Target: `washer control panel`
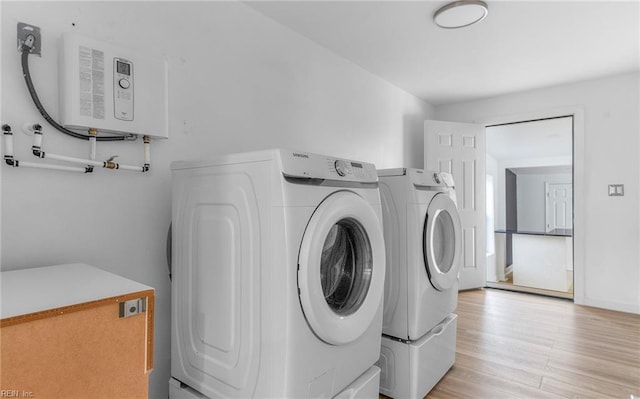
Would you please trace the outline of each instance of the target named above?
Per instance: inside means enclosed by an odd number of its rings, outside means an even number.
[[[316,154],[302,152],[281,150],[282,167],[282,171],[285,176],[290,177],[313,179],[321,179],[336,180],[358,182],[377,182],[378,178],[375,165],[370,163],[332,157]]]

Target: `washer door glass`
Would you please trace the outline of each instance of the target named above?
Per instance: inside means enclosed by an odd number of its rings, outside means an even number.
[[[300,301],[305,318],[316,336],[329,344],[340,345],[354,341],[371,328],[374,320],[381,311],[384,290],[385,268],[384,240],[380,220],[373,207],[360,196],[350,191],[339,191],[329,196],[317,207],[308,224],[302,239],[298,261],[298,284]]]
[[[438,290],[450,289],[457,280],[461,264],[461,233],[460,220],[456,205],[448,195],[442,193],[436,195],[429,204],[424,231],[424,261],[431,284]]]
[[[365,230],[359,222],[352,218],[345,218],[334,224],[330,229],[323,246],[322,250],[320,270],[322,288],[325,300],[331,309],[338,315],[350,315],[360,307],[366,296],[371,282],[372,268],[372,255],[371,246]]]

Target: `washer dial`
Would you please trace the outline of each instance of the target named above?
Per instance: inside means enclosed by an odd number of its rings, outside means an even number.
[[[344,176],[351,172],[351,170],[350,166],[346,161],[340,160],[336,160],[334,163],[334,167],[336,171],[339,176]]]

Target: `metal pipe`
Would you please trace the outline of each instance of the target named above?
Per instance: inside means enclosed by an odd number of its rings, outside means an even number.
[[[33,131],[34,138],[34,142],[32,146],[32,151],[35,156],[42,158],[43,154],[41,149],[43,140],[42,127],[38,124],[32,124],[29,129]]]
[[[128,165],[116,164],[117,165],[116,169],[128,170],[130,171],[145,172],[144,167],[138,166],[132,166]]]
[[[146,135],[144,137],[143,135],[144,155],[144,161],[143,172],[149,171],[150,167],[150,137]]]
[[[34,131],[34,147],[36,147],[39,149],[41,149],[43,136],[41,131]]]
[[[10,126],[6,124],[2,124],[2,128],[4,139],[4,158],[7,159],[8,157],[13,158],[13,134]]]
[[[104,167],[105,162],[93,160],[79,158],[66,156],[42,151],[40,157],[50,159],[67,162],[81,164],[86,165],[90,165]]]
[[[19,161],[15,160],[15,167],[29,167],[34,168],[55,170],[76,172],[87,173],[87,169],[79,167],[59,165],[48,164],[36,163]]]
[[[22,162],[14,158],[13,153],[13,144],[11,126],[4,124],[2,128],[4,139],[4,157],[5,161],[9,166],[16,167],[27,167],[45,169],[49,169],[65,171],[81,172],[84,173],[88,171],[84,168],[67,166],[26,162]],[[42,141],[42,135],[39,130],[35,130],[34,149],[37,145],[38,152]]]
[[[89,129],[88,133],[90,137],[89,138],[90,145],[89,158],[91,160],[95,160],[96,156],[97,131],[97,129],[91,128],[93,129]]]
[[[145,172],[145,168],[141,166],[137,166],[125,165],[114,162],[111,159],[103,162],[103,161],[92,160],[79,158],[66,156],[42,151],[40,157],[50,159],[66,162],[88,165],[87,168],[91,169],[91,166],[97,166],[102,167],[108,169],[113,169],[115,170],[120,169],[124,170],[141,172]]]
[[[88,131],[89,137],[89,142],[90,146],[89,157],[90,160],[95,160],[96,156],[96,147],[98,130],[94,128],[90,128]],[[93,165],[87,165],[87,168],[89,173],[93,172]]]
[[[113,157],[106,161],[99,161],[95,160],[96,152],[97,130],[93,128],[89,130],[90,151],[88,159],[74,157],[46,152],[42,150],[43,135],[39,124],[33,125],[34,137],[34,142],[32,148],[33,155],[39,158],[45,158],[59,161],[85,165],[83,168],[68,166],[45,164],[39,164],[27,162],[20,162],[13,158],[13,145],[11,127],[8,125],[2,125],[3,134],[5,138],[5,161],[8,165],[16,167],[21,166],[48,169],[52,169],[88,173],[92,172],[94,166],[110,169],[118,169],[141,172],[146,172],[149,170],[150,158],[150,136],[144,136],[144,166],[138,166],[124,165],[113,162]]]

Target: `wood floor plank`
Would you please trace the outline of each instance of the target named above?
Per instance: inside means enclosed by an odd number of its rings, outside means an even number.
[[[506,398],[542,398],[557,399],[562,397],[550,392],[543,391],[536,387],[532,387],[519,382],[473,369],[460,366],[455,366],[447,375],[448,379],[443,379],[434,390],[443,389],[459,394],[463,394],[469,397]],[[431,398],[428,394],[426,398]]]
[[[640,371],[638,368],[624,365],[614,359],[608,360],[599,359],[575,353],[568,352],[560,350],[554,350],[548,364],[551,367],[573,371],[577,373],[614,383],[624,385],[635,387],[640,387]]]
[[[528,371],[531,369],[519,368],[513,365],[509,365],[499,361],[492,361],[480,356],[458,353],[456,359],[456,364],[471,369],[476,369],[488,374],[501,377],[501,376],[508,375],[514,380],[526,385],[527,385],[537,388],[541,386],[542,376],[537,371]]]
[[[437,389],[433,389],[429,394],[428,398],[431,399],[468,399],[467,395],[460,394],[450,391],[449,391],[444,388],[439,388]]]
[[[546,381],[546,386],[540,386],[544,390],[549,390],[549,385],[554,386],[554,392],[557,392],[558,384],[562,383],[563,388],[569,397],[584,396],[593,396],[603,398],[623,398],[628,399],[632,393],[638,396],[640,390],[636,387],[631,387],[610,382],[600,379],[576,373],[576,372],[564,370],[551,367],[547,367],[544,373],[543,380]]]
[[[488,359],[494,359],[511,364],[519,364],[536,365],[543,369],[547,364],[549,359],[549,355],[544,353],[539,353],[529,350],[523,350],[518,348],[508,347],[492,344],[477,343],[466,341],[458,341],[458,348],[461,353],[472,355],[481,355]]]
[[[562,381],[559,381],[552,377],[544,377],[541,389],[546,392],[554,393],[566,398],[594,399],[613,398],[629,398],[634,392],[631,388],[621,387],[617,390],[617,395],[610,392],[605,393],[597,392],[581,386],[566,383]]]
[[[430,399],[451,398],[621,398],[628,399],[632,394],[640,397],[640,315],[611,311],[576,305],[566,300],[491,289],[482,289],[461,292],[458,301],[458,323],[456,364],[426,397]]]
[[[485,327],[481,330],[466,326],[464,323],[460,323],[458,331],[465,339],[474,340],[482,340],[488,342],[502,342],[521,343],[540,351],[548,351],[552,349],[555,341],[549,337],[548,332],[532,328],[523,331],[511,328],[508,326],[489,326]]]
[[[557,333],[556,339],[563,339],[571,341],[598,342],[602,336],[607,336],[605,342],[607,346],[627,349],[625,350],[637,351],[639,347],[638,341],[640,337],[627,331],[614,331],[607,329],[603,329],[586,325],[579,326],[581,327],[566,329],[560,329]],[[630,330],[636,327],[630,327],[629,330]]]
[[[637,351],[629,350],[631,349],[618,346],[612,347],[610,343],[606,343],[589,340],[578,339],[574,340],[562,339],[557,339],[553,345],[553,349],[580,354],[584,354],[594,358],[605,360],[612,359],[620,363],[640,370],[640,356],[637,355]]]

